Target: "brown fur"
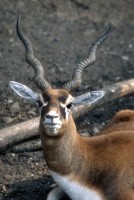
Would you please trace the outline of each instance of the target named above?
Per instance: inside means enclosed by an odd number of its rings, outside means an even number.
[[[103,131],[101,131],[101,134],[105,134],[112,133],[115,131],[121,131],[119,130],[123,131],[121,130],[126,131],[130,131],[128,130],[134,131],[134,111],[132,110],[122,110],[117,113],[115,115],[109,124],[105,127]]]
[[[102,132],[103,134],[99,136],[88,138],[82,137],[77,133],[71,112],[69,116],[68,122],[63,119],[63,125],[59,132],[58,136],[52,137],[48,136],[44,127],[42,123],[42,118],[40,121],[40,133],[43,146],[44,154],[46,162],[50,170],[54,171],[62,175],[72,175],[72,179],[77,181],[84,186],[84,185],[90,188],[93,188],[97,191],[102,195],[104,200],[134,200],[134,111],[128,110],[123,110],[116,114],[113,119],[109,126]],[[66,94],[63,89],[61,93],[52,90],[48,91],[51,102],[56,101],[57,106],[59,102],[59,96]],[[49,109],[51,106],[50,102]]]

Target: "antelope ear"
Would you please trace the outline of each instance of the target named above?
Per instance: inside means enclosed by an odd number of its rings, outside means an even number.
[[[86,93],[76,97],[74,97],[74,99],[72,103],[74,106],[85,104],[91,104],[100,99],[105,95],[105,91],[93,91]]]
[[[9,85],[14,91],[16,93],[21,97],[25,99],[30,101],[35,102],[39,101],[40,97],[38,93],[35,92],[28,87],[18,82],[11,81],[10,80]]]

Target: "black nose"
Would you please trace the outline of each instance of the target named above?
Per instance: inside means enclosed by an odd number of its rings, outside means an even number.
[[[59,116],[54,115],[46,114],[46,118],[51,119],[58,118]]]

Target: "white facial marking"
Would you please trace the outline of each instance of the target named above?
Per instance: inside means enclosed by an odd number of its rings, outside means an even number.
[[[65,191],[72,200],[102,200],[101,196],[97,193],[98,192],[85,186],[83,186],[77,182],[72,180],[69,176],[62,176],[57,173],[56,173],[52,171],[50,171],[51,174],[53,178],[59,187]]]
[[[70,111],[71,110],[67,108],[67,105],[73,101],[74,97],[73,97],[70,95],[69,95],[64,105],[62,102],[60,103],[61,107],[65,108],[65,117],[68,122],[68,118]]]
[[[54,117],[59,115],[57,113],[55,110],[52,110],[47,113],[48,114]]]
[[[43,123],[45,128],[47,129],[47,133],[50,135],[56,135],[61,127],[62,123],[60,119],[60,118],[59,114],[54,110],[49,111],[44,117],[44,119]]]
[[[61,107],[65,108],[66,106],[66,104],[63,104],[62,102],[60,103]]]
[[[66,101],[66,105],[70,103],[74,100],[74,97],[70,96],[72,95],[69,95]]]
[[[68,116],[70,111],[69,110],[66,106],[66,104],[63,104],[62,102],[60,103],[61,107],[65,109],[65,117],[68,122]]]
[[[43,102],[43,106],[47,106],[48,104],[48,102]]]
[[[68,122],[68,118],[70,110],[66,107],[65,110],[66,119]]]

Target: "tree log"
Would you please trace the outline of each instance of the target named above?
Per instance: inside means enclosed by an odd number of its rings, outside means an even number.
[[[119,82],[114,84],[110,86],[108,86],[102,89],[102,90],[106,92],[106,95],[102,98],[92,104],[81,105],[77,107],[74,108],[73,113],[74,118],[77,118],[82,115],[94,109],[107,103],[111,101],[122,97],[133,93],[134,95],[134,79],[130,79],[128,80]]]
[[[39,117],[32,119],[25,122],[19,123],[19,124],[8,127],[1,130],[0,131],[0,153],[4,152],[6,149],[11,147],[16,144],[24,141],[30,138],[32,138],[38,135]],[[79,118],[77,117],[81,116],[90,111],[113,100],[124,96],[130,94],[134,93],[134,79],[128,79],[130,80],[119,82],[117,83],[102,89],[102,90],[106,92],[106,95],[101,99],[91,104],[92,103],[88,103],[85,105],[81,105],[77,107],[75,107],[72,111],[74,119]]]
[[[5,152],[8,153],[20,153],[29,152],[33,152],[42,150],[42,144],[40,139],[38,137],[36,140],[28,141],[25,142],[20,144],[15,145],[8,149],[7,148]]]
[[[39,118],[39,117],[32,119],[25,122],[20,123],[6,128],[0,130],[0,153],[4,151],[8,148],[9,148],[14,145],[22,141],[26,141],[27,139],[32,138],[38,135]]]

